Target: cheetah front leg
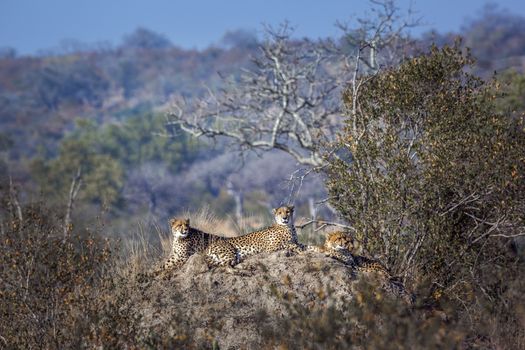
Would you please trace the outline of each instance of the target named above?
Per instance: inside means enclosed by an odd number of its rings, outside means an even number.
[[[149,275],[154,278],[161,278],[165,279],[169,277],[171,272],[180,268],[183,266],[187,259],[188,258],[180,255],[171,255],[163,264],[159,264],[150,271]]]
[[[305,245],[298,243],[290,242],[288,242],[284,244],[283,249],[287,250],[289,253],[300,254],[305,252],[306,250],[307,252],[307,248]]]
[[[336,250],[331,250],[326,252],[325,251],[325,255],[336,260],[340,261],[349,266],[354,267],[355,265],[355,261],[353,256],[348,252],[343,252]]]
[[[319,253],[325,253],[325,251],[324,247],[320,246],[312,245],[306,245],[305,247],[305,251],[311,251]]]

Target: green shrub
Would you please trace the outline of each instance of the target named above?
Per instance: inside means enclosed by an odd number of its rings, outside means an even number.
[[[384,257],[388,266],[398,273],[419,271],[431,276],[441,285],[448,287],[457,282],[458,277],[489,264],[491,267],[509,263],[502,237],[523,233],[524,222],[525,164],[525,139],[523,118],[512,118],[495,112],[495,101],[498,97],[498,86],[496,82],[487,84],[466,72],[471,60],[456,48],[446,47],[440,50],[434,47],[429,54],[406,61],[398,67],[389,69],[364,81],[357,96],[350,87],[343,96],[350,117],[335,147],[347,149],[352,155],[351,162],[333,158],[330,165],[328,187],[334,198],[333,203],[343,216],[356,227],[368,251]]]
[[[496,319],[500,322],[520,325],[520,314],[501,301],[504,295],[514,289],[511,284],[523,278],[523,265],[511,248],[515,243],[512,239],[525,233],[525,131],[523,114],[503,114],[501,88],[498,81],[485,82],[467,72],[474,61],[457,47],[434,48],[428,54],[407,60],[398,66],[360,80],[346,90],[343,99],[347,109],[348,119],[334,147],[334,154],[351,156],[330,157],[327,183],[334,207],[355,227],[366,251],[380,258],[394,273],[402,276],[407,284],[414,286],[430,283],[427,295],[420,296],[435,301],[445,296],[456,303],[456,313],[465,310],[465,319],[470,318],[473,327],[482,327],[475,317]],[[487,305],[499,313],[486,313]],[[519,333],[514,340],[523,338],[523,332]]]

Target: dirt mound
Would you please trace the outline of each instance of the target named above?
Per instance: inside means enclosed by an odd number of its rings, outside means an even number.
[[[208,269],[202,255],[195,255],[179,270],[174,272],[164,279],[150,279],[139,283],[140,293],[136,293],[130,301],[135,307],[142,328],[152,330],[165,330],[167,323],[186,322],[193,333],[189,335],[209,344],[217,343],[221,349],[258,348],[265,342],[263,329],[275,326],[279,318],[287,314],[286,301],[298,302],[309,307],[320,307],[332,305],[338,308],[352,297],[351,288],[355,281],[351,269],[342,263],[318,253],[310,252],[291,255],[284,251],[268,254],[260,254],[251,257],[231,270],[224,268]]]

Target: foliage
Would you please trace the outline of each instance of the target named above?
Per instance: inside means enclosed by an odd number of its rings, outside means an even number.
[[[316,349],[432,349],[457,348],[466,337],[466,331],[458,327],[457,321],[452,324],[446,322],[436,314],[431,314],[422,309],[412,310],[401,302],[392,299],[377,291],[375,286],[362,279],[356,289],[354,298],[343,301],[344,305],[341,309],[329,304],[310,308],[290,300],[283,299],[283,303],[286,307],[288,314],[280,320],[274,328],[266,328],[264,332],[271,345],[297,349],[301,348]],[[320,294],[321,298],[331,299],[330,292],[321,287]]]
[[[24,207],[22,222],[6,203],[2,203],[2,231],[0,239],[0,345],[7,348],[44,348],[48,349],[77,348],[216,348],[217,342],[229,332],[228,337],[257,337],[265,347],[324,349],[364,348],[371,349],[413,348],[418,349],[469,347],[498,348],[521,348],[525,341],[524,327],[525,301],[521,290],[525,287],[523,279],[507,279],[499,286],[506,304],[485,302],[466,312],[454,312],[455,305],[444,297],[439,300],[441,308],[431,307],[419,302],[412,308],[399,300],[391,298],[363,279],[355,285],[352,297],[339,300],[328,285],[313,287],[317,292],[307,296],[309,302],[296,299],[289,275],[277,286],[270,278],[269,271],[259,261],[253,261],[249,271],[258,271],[251,279],[262,283],[256,287],[264,296],[260,302],[271,308],[256,310],[249,308],[237,298],[252,298],[253,288],[232,289],[230,284],[220,284],[221,278],[234,279],[243,286],[250,281],[237,281],[241,277],[218,271],[192,279],[183,287],[171,280],[151,280],[143,276],[156,254],[150,243],[140,238],[138,243],[128,236],[118,250],[115,244],[98,238],[99,231],[64,237],[58,216],[40,203]],[[221,305],[235,302],[233,314],[240,316],[235,323]],[[200,213],[210,226],[224,228],[225,222],[210,219],[208,214]],[[303,257],[303,264],[313,276],[319,271]],[[199,269],[197,259],[184,272],[191,275]],[[232,299],[218,298],[213,292],[225,293]],[[280,257],[293,264],[292,257]],[[472,327],[470,317],[474,318],[477,327]],[[164,242],[165,249],[169,249],[169,242]],[[306,288],[301,283],[294,288]],[[178,288],[187,288],[183,294]],[[324,273],[331,277],[328,268]]]
[[[81,51],[51,52],[37,56],[0,56],[0,128],[16,138],[17,146],[9,152],[16,160],[20,155],[33,156],[37,147],[42,145],[52,152],[56,152],[57,144],[78,117],[104,122],[113,122],[115,114],[126,113],[144,103],[160,106],[167,103],[171,94],[180,93],[186,96],[199,96],[204,92],[203,81],[214,87],[220,81],[217,72],[227,73],[232,70],[245,65],[254,49],[245,45],[241,47],[217,48],[199,51],[178,49],[170,45],[163,36],[145,29],[140,29],[124,39],[123,45],[114,48],[94,47]],[[28,123],[34,127],[27,128]]]
[[[521,74],[514,70],[510,70],[503,72],[499,78],[502,84],[501,87],[502,95],[495,101],[498,112],[515,117],[518,117],[522,116],[525,110],[525,75]]]
[[[512,292],[503,294],[508,302],[514,306],[503,310],[488,303],[480,305],[469,313],[457,313],[453,303],[442,301],[442,306],[438,308],[418,304],[411,308],[398,300],[392,299],[377,290],[376,286],[363,279],[356,285],[354,298],[344,301],[344,307],[338,308],[327,301],[334,297],[326,286],[320,286],[319,297],[328,303],[312,307],[297,302],[292,298],[281,298],[287,313],[275,323],[261,329],[270,346],[292,349],[448,349],[465,348],[516,349],[522,347],[525,341],[524,323],[525,309],[520,304],[524,299],[518,292],[524,285],[522,280],[516,280],[512,286],[507,285]],[[473,327],[471,317],[476,318],[476,327]]]
[[[327,185],[333,198],[332,203],[356,229],[366,248],[371,254],[380,256],[395,273],[421,281],[421,275],[431,280],[436,288],[462,300],[471,300],[474,290],[482,290],[490,301],[497,297],[501,278],[514,276],[516,258],[508,248],[509,238],[524,234],[525,152],[524,119],[498,113],[495,106],[501,94],[498,82],[484,83],[464,70],[473,62],[456,47],[434,48],[428,54],[409,60],[398,66],[362,80],[358,91],[350,87],[344,95],[349,117],[337,143],[338,153],[351,152],[351,159],[331,158]]]
[[[91,316],[93,299],[97,297],[101,274],[107,265],[110,252],[104,242],[91,238],[63,237],[56,216],[36,204],[24,209],[25,220],[21,222],[7,212],[8,221],[2,222],[4,231],[0,240],[0,277],[2,281],[0,292],[0,308],[2,312],[0,323],[1,334],[0,343],[9,348],[36,348],[81,347],[82,337],[88,334],[78,334],[72,325],[76,323],[85,327],[82,331],[89,332],[85,320]]]
[[[240,29],[232,31],[227,31],[223,36],[220,41],[221,45],[227,47],[249,48],[254,49],[258,46],[258,40],[256,32],[244,29]]]
[[[40,103],[52,110],[57,109],[60,104],[75,105],[91,104],[100,106],[101,103],[110,86],[107,78],[104,74],[89,58],[81,57],[71,57],[64,64],[52,60],[40,70],[37,71],[27,77],[31,82]]]
[[[141,49],[164,49],[168,48],[172,46],[171,42],[164,36],[151,31],[145,28],[140,27],[135,30],[132,34],[128,35],[124,38],[123,46],[126,48]]]
[[[197,156],[198,146],[183,136],[178,139],[157,137],[154,133],[161,129],[163,125],[163,117],[149,114],[145,116],[138,116],[130,117],[120,124],[110,124],[100,128],[90,121],[80,120],[77,129],[64,138],[60,146],[58,156],[51,159],[44,157],[37,158],[33,163],[34,178],[38,179],[45,194],[50,197],[58,195],[58,199],[63,198],[74,176],[80,168],[83,185],[80,193],[83,200],[93,203],[104,204],[110,206],[122,206],[122,192],[134,169],[147,164],[166,164],[169,171],[176,173]],[[146,178],[142,177],[142,182],[134,182],[136,186],[141,186],[146,193],[152,184]]]

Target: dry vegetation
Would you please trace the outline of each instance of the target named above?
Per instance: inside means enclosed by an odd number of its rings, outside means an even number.
[[[444,297],[435,296],[432,306],[430,300],[420,299],[413,308],[381,292],[372,280],[356,279],[347,267],[340,263],[313,252],[289,256],[285,251],[257,256],[244,262],[232,273],[219,269],[209,270],[201,256],[193,256],[181,270],[164,279],[149,279],[142,275],[170,246],[163,228],[143,229],[125,242],[107,242],[88,232],[64,238],[60,220],[40,204],[23,208],[23,222],[19,221],[9,207],[3,211],[10,226],[5,227],[0,246],[0,311],[0,343],[7,348],[272,348],[384,349],[389,348],[467,348],[479,346],[486,348],[521,348],[524,344],[525,310],[523,296],[518,291],[523,290],[524,282],[518,279],[502,284],[500,297],[506,303],[469,305],[470,310],[463,310]],[[225,234],[234,234],[225,222],[220,221],[203,212],[191,217],[198,228],[223,227]]]

